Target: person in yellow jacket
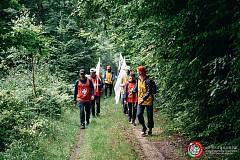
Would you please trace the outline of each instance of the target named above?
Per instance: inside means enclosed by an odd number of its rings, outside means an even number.
[[[124,93],[124,89],[125,83],[129,80],[130,72],[130,66],[126,66],[126,67],[122,69],[126,71],[126,74],[124,74],[121,80],[121,86],[120,84],[121,90],[121,99],[123,108],[123,112],[124,114],[128,114],[128,110],[127,106],[124,102],[124,95],[123,97]]]
[[[136,93],[138,93],[138,111],[137,115],[139,122],[142,126],[142,133],[140,134],[144,135],[147,129],[147,127],[145,125],[144,117],[143,115],[145,107],[147,109],[148,127],[149,128],[148,135],[151,135],[152,133],[152,128],[154,128],[153,113],[153,94],[151,88],[152,88],[150,80],[148,75],[146,75],[145,67],[143,66],[139,66],[137,69],[138,78],[134,89],[130,95]]]
[[[104,76],[105,90],[105,95],[104,99],[106,99],[107,95],[107,90],[109,87],[109,95],[111,96],[112,93],[113,83],[115,79],[115,75],[114,71],[111,70],[111,66],[107,66],[107,71],[104,72]]]

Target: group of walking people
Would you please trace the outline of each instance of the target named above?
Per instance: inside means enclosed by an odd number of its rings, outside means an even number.
[[[101,75],[96,75],[96,69],[94,68],[90,69],[90,76],[86,76],[86,72],[85,69],[80,69],[79,74],[80,78],[75,82],[74,99],[74,103],[76,104],[78,103],[80,114],[81,129],[85,129],[86,128],[84,127],[89,125],[90,114],[90,111],[92,111],[92,116],[95,117],[99,117],[100,111],[100,98],[102,93],[101,92],[103,85],[105,85],[105,99],[107,96],[107,90],[109,87],[109,95],[111,96],[112,92],[113,84],[115,77],[115,75],[110,66],[107,66],[107,70],[104,74],[104,80],[102,81]],[[95,115],[95,102],[97,106],[97,111]],[[86,114],[86,119],[85,117]]]
[[[149,76],[146,73],[145,66],[139,66],[137,69],[137,74],[138,76],[137,79],[135,73],[130,71],[130,67],[125,67],[126,72],[127,73],[123,75],[121,85],[120,84],[121,90],[121,97],[123,108],[123,113],[128,115],[128,121],[132,123],[133,126],[137,126],[135,122],[137,116],[139,121],[142,126],[142,135],[146,134],[147,128],[149,128],[147,135],[152,135],[152,128],[154,127],[153,114],[153,98],[152,87]],[[107,97],[107,91],[109,88],[109,96],[113,95],[112,94],[113,83],[115,79],[115,75],[114,71],[112,71],[110,66],[107,66],[107,71],[104,72],[104,79],[102,80],[100,75],[96,75],[96,69],[90,69],[90,76],[86,78],[86,71],[82,68],[79,73],[80,77],[75,83],[74,100],[75,105],[78,103],[80,114],[81,129],[85,129],[85,125],[89,125],[90,113],[92,107],[92,117],[99,116],[100,112],[100,105],[101,89],[105,84],[105,95],[104,99],[108,98]],[[143,114],[146,107],[147,113],[148,123],[147,127],[146,127]],[[97,106],[97,112],[95,116],[95,102]],[[86,111],[86,124],[85,121],[85,115],[84,106]]]
[[[132,125],[136,126],[135,119],[136,121],[136,115],[137,115],[139,122],[142,126],[142,130],[141,134],[144,135],[146,132],[148,127],[149,129],[147,133],[147,135],[151,135],[152,133],[152,128],[154,128],[153,113],[153,98],[152,86],[153,88],[151,81],[149,77],[146,73],[146,70],[144,66],[140,66],[137,68],[137,72],[138,78],[134,78],[136,77],[135,73],[130,71],[130,67],[127,66],[126,68],[125,66],[126,74],[123,75],[122,80],[120,87],[122,87],[121,96],[123,108],[123,112],[124,114],[128,114],[128,121],[131,122],[132,120]],[[146,107],[147,113],[148,123],[146,128],[144,117],[143,114]]]

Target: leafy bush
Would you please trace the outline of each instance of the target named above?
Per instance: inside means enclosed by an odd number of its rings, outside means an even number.
[[[104,19],[94,19],[100,23],[99,27],[109,33],[108,35],[115,43],[111,44],[130,60],[132,68],[136,68],[141,65],[146,66],[149,75],[153,77],[158,86],[159,93],[155,103],[156,108],[166,113],[171,121],[170,127],[175,128],[192,140],[198,140],[208,145],[212,144],[223,145],[239,145],[239,97],[240,93],[239,78],[240,67],[239,18],[239,0],[220,0],[206,1],[194,0],[190,1],[186,0],[174,1],[155,0],[137,1],[133,0],[128,2],[119,0],[118,2],[105,2],[101,1],[93,3],[87,2],[79,3],[82,7],[79,6],[79,13],[94,16],[101,14]],[[100,8],[99,12],[91,12]]]
[[[67,108],[72,105],[72,97],[67,93],[71,93],[73,87],[72,85],[68,85],[58,77],[50,75],[49,69],[44,65],[36,69],[36,88],[38,95],[37,99],[34,95],[31,76],[32,76],[31,72],[24,70],[18,70],[12,69],[9,76],[8,76],[0,80],[4,82],[1,87],[0,94],[1,99],[0,104],[0,108],[1,112],[0,117],[1,121],[0,126],[1,131],[0,134],[1,156],[5,157],[7,153],[13,153],[17,150],[20,151],[20,150],[24,151],[23,154],[29,151],[29,147],[33,145],[32,141],[36,142],[38,137],[43,137],[53,131],[49,129],[51,124],[49,123],[50,119],[58,119]],[[35,152],[37,152],[38,145],[34,144],[35,148],[30,149]],[[17,155],[23,157],[27,155],[25,155]],[[21,144],[27,144],[28,146]]]

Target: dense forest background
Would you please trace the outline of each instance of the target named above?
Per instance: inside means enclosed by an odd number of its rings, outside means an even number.
[[[240,140],[240,99],[239,95],[240,91],[240,0],[214,0],[210,1],[202,0],[171,0],[167,1],[161,0],[134,0],[130,1],[120,0],[111,1],[93,0],[82,1],[78,0],[3,0],[0,5],[0,31],[1,35],[0,48],[0,75],[1,81],[0,100],[0,146],[1,156],[12,153],[10,148],[25,137],[31,137],[25,140],[29,142],[32,136],[43,136],[47,129],[47,118],[59,116],[64,109],[72,104],[73,84],[78,77],[78,73],[81,68],[89,69],[96,66],[99,57],[101,57],[101,73],[102,75],[107,65],[111,65],[113,70],[117,72],[119,57],[120,53],[126,57],[128,63],[135,72],[139,65],[146,66],[148,73],[155,81],[158,87],[154,108],[166,114],[166,119],[169,123],[169,130],[180,133],[192,140],[200,141],[206,146],[216,145],[221,146],[239,146]],[[230,155],[225,155],[231,158],[239,157],[240,152]]]

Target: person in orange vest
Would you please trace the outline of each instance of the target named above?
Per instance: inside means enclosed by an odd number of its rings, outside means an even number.
[[[96,100],[97,110],[96,116],[98,117],[100,112],[100,98],[101,94],[100,92],[102,87],[102,83],[101,78],[97,75],[96,74],[96,70],[97,69],[93,68],[89,70],[91,71],[90,72],[91,76],[89,78],[92,80],[94,88],[95,93],[94,94],[94,100],[91,101],[92,111],[92,116],[95,117],[95,102]]]
[[[136,85],[134,89],[130,95],[135,94],[133,93],[138,93],[138,112],[137,114],[139,122],[142,126],[143,127],[142,130],[141,134],[144,135],[147,129],[147,128],[145,125],[144,117],[143,115],[145,107],[147,110],[148,126],[149,130],[147,134],[147,135],[151,135],[152,133],[152,128],[154,128],[153,113],[153,96],[151,83],[148,75],[146,75],[145,67],[143,66],[139,66],[137,69],[138,76],[139,76],[137,80]]]
[[[104,72],[104,76],[105,88],[105,95],[104,99],[106,99],[107,95],[107,90],[109,87],[109,95],[111,96],[112,93],[113,83],[115,79],[115,75],[114,71],[111,71],[111,67],[109,66],[107,66],[107,71]]]
[[[86,123],[87,127],[89,125],[90,111],[91,104],[91,100],[94,100],[94,89],[93,85],[92,80],[86,77],[86,73],[84,69],[81,69],[79,73],[80,77],[75,83],[74,97],[74,101],[75,105],[78,101],[78,103],[80,114],[81,129],[85,129],[85,113],[84,108],[85,106],[86,114]],[[77,98],[77,102],[76,100]]]
[[[135,78],[135,74],[134,72],[130,72],[129,80],[125,83],[124,90],[124,103],[127,104],[129,110],[128,111],[128,118],[129,118],[128,120],[130,123],[132,118],[132,123],[135,127],[136,126],[135,122],[137,110],[137,106],[138,100],[137,93],[134,94],[130,96],[129,95],[135,87],[135,82],[136,84]]]

